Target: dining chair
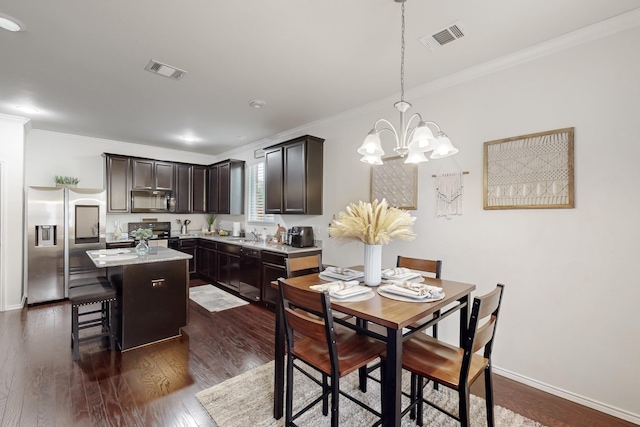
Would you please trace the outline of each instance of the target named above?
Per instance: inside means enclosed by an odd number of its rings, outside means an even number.
[[[504,285],[499,283],[494,290],[483,296],[474,298],[471,313],[469,325],[462,347],[453,346],[425,334],[415,334],[403,343],[402,358],[402,367],[418,377],[417,390],[412,391],[411,406],[417,409],[417,425],[423,426],[423,404],[426,403],[460,422],[462,427],[470,426],[469,390],[472,384],[484,373],[487,426],[494,427],[493,396],[491,358],[497,322],[503,295]],[[424,378],[457,391],[459,399],[457,416],[424,398]],[[482,355],[475,353],[483,349]],[[382,353],[381,357],[385,360],[386,354]]]
[[[441,279],[442,261],[440,260],[430,260],[398,256],[396,267],[402,267],[421,272],[434,274],[434,278]],[[438,326],[436,322],[432,327],[432,336],[437,339],[438,336]],[[414,328],[428,321],[421,319],[409,327]],[[438,310],[432,315],[435,319],[440,316],[440,311]]]
[[[300,275],[314,273],[318,273],[322,271],[321,253],[316,255],[312,255],[294,258],[286,258],[285,261],[286,272],[287,278],[295,277]]]
[[[322,400],[323,405],[322,410],[323,415],[328,415],[329,403],[329,396],[331,396],[331,427],[337,427],[339,416],[339,396],[342,395],[380,418],[373,426],[381,424],[381,413],[350,395],[340,390],[340,378],[358,369],[379,358],[379,354],[386,348],[384,343],[368,337],[338,324],[334,324],[329,293],[297,288],[279,280],[281,318],[284,319],[286,335],[287,351],[286,391],[285,404],[285,426],[295,426],[294,421]],[[323,388],[321,395],[294,414],[293,409],[293,382],[294,368]],[[319,373],[321,380],[314,376],[295,362],[299,360]]]

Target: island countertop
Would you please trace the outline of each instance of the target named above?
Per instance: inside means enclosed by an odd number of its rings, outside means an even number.
[[[92,250],[86,252],[96,266],[100,268],[108,267],[154,263],[170,261],[191,259],[192,255],[171,249],[162,247],[150,247],[149,252],[145,255],[138,255],[133,248],[109,249]]]

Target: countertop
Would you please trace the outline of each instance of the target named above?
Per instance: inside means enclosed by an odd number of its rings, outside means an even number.
[[[253,241],[252,238],[247,238],[227,236],[209,235],[203,235],[199,232],[193,232],[187,235],[180,235],[172,234],[171,238],[188,239],[199,239],[207,241],[226,243],[251,248],[286,254],[302,253],[322,250],[322,246],[317,246],[301,248],[280,244]],[[106,236],[106,243],[127,242],[134,242],[133,238],[118,240],[114,239],[112,234]]]
[[[251,238],[220,236],[201,235],[191,236],[182,236],[181,234],[180,239],[197,238],[206,241],[218,242],[237,245],[250,248],[287,254],[308,252],[322,250],[322,247],[315,247],[317,246],[301,248],[281,244],[262,242],[263,241],[257,242]]]
[[[150,247],[148,254],[144,255],[138,255],[133,248],[113,249],[105,249],[86,251],[87,254],[91,259],[97,268],[131,265],[191,259],[191,255],[182,252],[167,248],[159,247]]]

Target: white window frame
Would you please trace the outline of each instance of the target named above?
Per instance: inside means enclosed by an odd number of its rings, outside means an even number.
[[[265,200],[264,191],[265,187],[264,176],[265,161],[260,161],[247,166],[247,172],[248,199],[247,208],[247,222],[251,223],[270,224],[275,223],[275,218],[273,214],[268,214],[264,213],[264,206]]]

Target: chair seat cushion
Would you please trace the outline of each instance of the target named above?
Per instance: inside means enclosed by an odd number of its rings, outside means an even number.
[[[457,390],[459,386],[459,379],[463,357],[463,349],[446,343],[425,334],[420,333],[413,336],[403,344],[402,364],[403,368],[429,379],[442,383],[449,387]],[[488,364],[488,359],[475,353],[472,357],[467,383],[471,385]],[[385,353],[381,356],[385,358]]]
[[[116,298],[117,294],[116,290],[111,287],[108,283],[98,283],[96,284],[76,287],[69,290],[69,299],[73,305],[77,305],[103,301]]]
[[[341,377],[357,369],[378,358],[380,353],[385,350],[386,346],[384,343],[363,335],[357,334],[348,328],[335,325],[339,368],[339,376]],[[326,374],[330,375],[331,371],[330,358],[326,342],[321,342],[307,337],[296,342],[292,350],[292,354],[316,367]]]

